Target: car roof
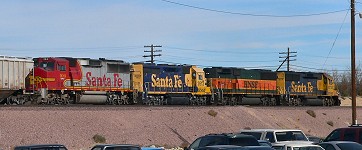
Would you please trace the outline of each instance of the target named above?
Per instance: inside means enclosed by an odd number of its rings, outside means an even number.
[[[330,141],[326,142],[319,143],[321,144],[326,143],[333,144],[346,143],[356,143],[358,142],[348,141]]]
[[[230,148],[234,148],[235,147],[236,148],[241,147],[243,146],[231,145],[212,145],[210,146],[205,146],[208,147],[219,147]]]
[[[245,129],[241,130],[241,132],[256,132],[254,131],[263,132],[281,132],[296,131],[302,131],[298,129],[257,129],[243,130]]]
[[[253,137],[255,136],[239,133],[223,133],[219,134],[208,134],[204,136],[225,136],[233,138],[246,137]]]
[[[140,147],[138,145],[128,144],[98,144],[93,147],[110,147],[117,146],[132,147]]]
[[[288,146],[295,145],[315,145],[310,141],[280,141],[282,142],[278,142],[273,145],[279,146],[288,145]]]
[[[64,145],[60,144],[35,144],[33,145],[27,145],[17,146],[14,148],[26,148],[24,147],[31,148],[46,147],[66,147]]]

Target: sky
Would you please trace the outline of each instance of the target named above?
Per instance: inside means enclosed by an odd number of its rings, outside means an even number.
[[[280,66],[283,55],[279,52],[286,52],[289,47],[297,56],[290,63],[290,71],[301,71],[326,72],[333,70],[345,71],[350,69],[351,59],[350,36],[350,0],[276,0],[255,0],[251,1],[241,0],[102,0],[64,0],[60,1],[52,0],[6,0],[1,2],[0,9],[0,55],[22,57],[63,57],[100,58],[123,60],[127,62],[142,62],[151,59],[142,57],[151,49],[143,47],[151,44],[163,46],[155,50],[162,50],[160,57],[155,57],[156,63],[169,64],[190,64],[204,67],[219,66],[275,70]],[[360,65],[361,55],[362,20],[356,14],[356,63]],[[362,11],[362,2],[356,2],[356,12]],[[286,65],[283,65],[280,70],[286,70]]]

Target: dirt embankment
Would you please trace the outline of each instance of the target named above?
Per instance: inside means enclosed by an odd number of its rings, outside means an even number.
[[[348,126],[351,121],[351,111],[350,107],[298,107],[294,108],[286,107],[257,107],[236,106],[232,107],[144,107],[140,108],[122,107],[94,107],[88,108],[66,107],[57,108],[49,107],[44,108],[10,107],[0,107],[0,148],[7,150],[16,145],[52,143],[64,144],[71,150],[87,149],[96,144],[92,138],[96,134],[102,135],[106,139],[106,143],[122,143],[137,144],[145,146],[152,145],[159,145],[172,147],[184,145],[191,142],[200,136],[211,133],[232,132],[237,132],[241,129],[248,128],[284,128],[291,129],[295,128],[303,130],[307,134],[323,137],[327,136],[329,132],[338,127]],[[316,114],[314,118],[305,111],[310,110]],[[217,112],[216,117],[207,113],[211,110]],[[362,108],[357,108],[357,115],[362,113]],[[358,115],[358,120],[362,121],[362,116]],[[332,122],[333,126],[326,123]]]

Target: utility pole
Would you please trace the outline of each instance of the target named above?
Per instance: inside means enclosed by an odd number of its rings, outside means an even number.
[[[289,46],[287,52],[282,52],[278,54],[285,54],[288,56],[279,56],[279,58],[286,58],[283,60],[278,61],[283,63],[278,67],[277,72],[284,63],[285,62],[287,62],[287,71],[290,71],[290,61],[296,61],[296,59],[291,59],[293,60],[289,59],[292,57],[296,57],[298,55],[292,55],[290,54],[295,54],[298,52],[291,52],[289,48]]]
[[[151,48],[151,50],[150,51],[146,51],[146,50],[143,52],[149,52],[152,54],[150,55],[145,55],[142,57],[151,57],[151,60],[145,62],[151,62],[153,65],[154,61],[154,57],[159,56],[161,56],[161,54],[153,54],[156,52],[162,52],[162,50],[155,50],[153,49],[157,47],[161,47],[163,46],[158,46],[151,44],[153,45],[147,46],[143,46],[146,48]]]
[[[351,37],[351,72],[352,94],[352,124],[355,125],[357,124],[356,107],[356,78],[355,61],[355,0],[351,0]]]

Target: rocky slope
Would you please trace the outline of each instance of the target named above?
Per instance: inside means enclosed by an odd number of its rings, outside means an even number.
[[[0,107],[0,149],[10,149],[15,145],[35,144],[46,143],[56,143],[65,144],[70,150],[88,149],[96,144],[92,138],[96,133],[106,138],[106,143],[122,143],[137,144],[145,146],[156,145],[171,147],[186,145],[194,140],[198,137],[209,133],[232,132],[237,132],[241,129],[248,128],[286,128],[291,129],[295,128],[303,130],[307,134],[323,137],[327,136],[329,132],[338,127],[348,126],[351,121],[351,107],[292,107],[259,107],[237,106],[231,106],[227,107],[117,107],[34,107]],[[358,120],[362,120],[362,108],[357,108]],[[313,117],[306,112],[308,110],[315,112],[315,117]],[[217,113],[216,116],[208,114],[211,110]],[[330,125],[326,122],[332,122],[333,126]]]

